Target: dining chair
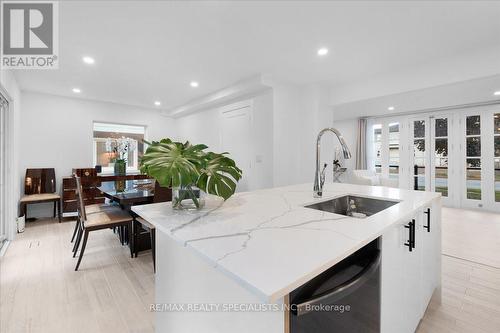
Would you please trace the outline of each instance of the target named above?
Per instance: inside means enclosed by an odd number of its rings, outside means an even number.
[[[134,245],[138,244],[137,239],[140,232],[138,232],[141,228],[149,232],[150,238],[154,272],[156,270],[155,257],[155,253],[156,233],[155,226],[150,223],[146,220],[138,216],[134,218],[133,227],[132,237],[134,241]],[[159,183],[156,180],[155,185],[153,203],[167,202],[172,200],[172,192],[171,188],[161,187]],[[138,246],[134,246],[134,256],[137,257],[139,251]]]
[[[85,207],[85,211],[87,215],[107,210],[121,208],[115,205],[105,203],[103,204],[96,204],[86,205]],[[71,239],[71,244],[74,240],[79,226],[80,220],[77,214],[77,220],[75,224],[75,226]],[[75,199],[76,197],[77,193],[76,195],[75,193]],[[73,251],[74,253],[74,249],[73,247]]]
[[[130,233],[131,232],[133,219],[129,213],[119,208],[102,210],[87,214],[83,199],[81,182],[80,177],[75,176],[76,188],[78,219],[81,223],[77,223],[78,227],[73,256],[74,258],[76,254],[81,240],[83,239],[78,260],[75,269],[77,272],[84,254],[90,232],[105,229],[116,227],[127,226]],[[131,246],[131,256],[133,247]]]
[[[28,210],[28,205],[40,203],[53,202],[53,216],[56,217],[56,205],[57,207],[57,214],[59,222],[61,222],[61,198],[59,194],[56,194],[56,187],[55,168],[26,168],[24,196],[19,201],[21,216],[25,215],[25,219],[28,220],[27,214]]]

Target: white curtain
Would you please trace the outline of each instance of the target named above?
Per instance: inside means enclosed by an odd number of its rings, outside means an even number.
[[[367,119],[361,117],[358,121],[357,135],[356,152],[356,170],[363,170],[367,169],[367,160],[366,141]]]

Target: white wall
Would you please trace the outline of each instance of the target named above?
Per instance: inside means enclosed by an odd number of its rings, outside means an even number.
[[[282,151],[285,147],[292,156],[285,159],[283,154],[274,156],[277,160],[281,158],[281,163],[296,163],[298,167],[289,169],[281,185],[313,182],[316,164],[316,145],[318,133],[324,128],[331,127],[337,128],[344,137],[353,156],[351,160],[346,160],[344,166],[351,168],[355,166],[355,155],[357,119],[353,119],[346,121],[337,121],[334,113],[329,104],[329,90],[327,85],[315,84],[285,89],[285,85],[280,87],[289,94],[283,94],[281,98],[287,98],[289,102],[283,101],[284,106],[281,111],[283,115],[282,128],[275,124],[275,149]],[[341,148],[338,140],[333,133],[326,132],[321,139],[321,164],[327,163],[326,182],[333,181],[333,162],[336,150]],[[289,121],[287,116],[291,111],[295,112],[295,122]],[[296,103],[296,109],[288,109],[289,103]],[[343,180],[348,179],[343,176]]]
[[[334,126],[338,128],[345,137],[354,156],[356,120],[337,124],[334,120],[332,109],[329,105],[329,86],[319,84],[298,86],[290,83],[273,81],[268,83],[272,88],[272,128],[267,129],[271,132],[274,152],[273,157],[274,164],[273,169],[273,187],[304,183],[312,183],[314,179],[316,139],[317,135],[322,128]],[[323,162],[328,162],[327,180],[332,181],[332,165],[335,148],[339,146],[338,140],[332,134],[326,134],[322,141],[321,157]],[[346,162],[354,165],[354,159]]]
[[[300,171],[300,162],[302,158],[300,146],[300,138],[303,133],[300,127],[299,116],[301,101],[300,94],[301,92],[298,86],[283,84],[273,84],[273,131],[272,136],[274,155],[273,180],[274,187],[288,185],[297,182]]]
[[[9,240],[14,238],[16,231],[15,219],[18,215],[18,199],[20,196],[20,188],[18,180],[19,143],[20,131],[21,92],[11,70],[0,70],[0,83],[2,91],[6,94],[9,101],[9,113],[6,118],[8,123],[6,137],[7,135],[7,180],[6,184],[9,194],[9,198],[7,198],[6,221],[6,233]]]
[[[251,155],[252,165],[251,176],[249,180],[249,186],[250,190],[273,187],[273,147],[272,143],[273,117],[273,95],[271,89],[251,98],[245,98],[245,100],[250,100],[252,104],[251,145]],[[221,109],[239,101],[232,101],[231,103],[192,114],[182,117],[176,119],[176,123],[178,139],[182,141],[188,140],[193,143],[203,143],[210,147],[208,149],[217,152],[222,151],[221,142],[221,122],[220,113]],[[256,156],[260,157],[261,162],[256,161]],[[247,170],[243,170],[245,175]]]
[[[335,115],[333,115],[333,127],[339,130],[342,135],[343,135],[346,142],[351,153],[351,158],[344,161],[343,166],[348,169],[341,179],[344,182],[348,182],[351,174],[351,171],[355,169],[356,165],[357,124],[358,120],[357,119],[352,119],[336,121],[335,119]],[[336,138],[333,147],[330,151],[335,151],[335,149],[340,148],[340,144],[338,142]],[[327,174],[327,181],[328,177],[332,174]]]
[[[159,111],[129,106],[107,103],[28,92],[23,92],[22,97],[21,127],[19,175],[19,182],[23,185],[26,168],[51,167],[55,168],[59,192],[62,177],[71,175],[72,168],[93,167],[93,121],[122,123],[146,126],[146,140],[158,140],[165,137],[175,137],[176,133],[173,119],[161,115]],[[32,213],[39,215],[51,215],[49,206],[38,205],[29,208]]]
[[[263,163],[256,164],[255,180],[261,182],[251,189],[266,187],[312,182],[314,178],[316,137],[320,129],[334,125],[332,109],[328,106],[329,98],[329,90],[327,86],[321,85],[300,86],[283,82],[269,82],[272,89],[265,95],[254,98],[254,128],[252,137],[255,155],[264,155]],[[180,139],[206,143],[213,149],[218,149],[220,145],[220,134],[219,107],[175,119]],[[329,162],[327,178],[331,180],[331,168],[335,149],[338,145],[338,140],[332,135],[325,135],[322,144],[322,160]],[[354,151],[355,147],[355,132],[345,134],[350,148]],[[351,127],[346,126],[340,130],[351,131]]]

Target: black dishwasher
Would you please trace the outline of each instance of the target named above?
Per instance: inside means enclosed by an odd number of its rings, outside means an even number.
[[[290,293],[290,333],[359,333],[380,332],[380,259],[379,240],[376,239],[342,261],[299,288]]]

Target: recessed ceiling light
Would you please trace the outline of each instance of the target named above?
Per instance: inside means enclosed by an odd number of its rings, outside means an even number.
[[[195,81],[191,81],[193,82],[190,82],[190,86],[193,87],[198,87],[199,85],[199,83]]]
[[[395,107],[393,106],[391,106],[387,108],[389,109],[387,110],[391,111],[395,110]]]
[[[74,88],[71,90],[75,93],[79,93],[82,91],[78,88]]]
[[[89,64],[94,64],[95,62],[94,58],[88,56],[84,56],[82,59],[84,63]]]
[[[500,91],[495,91],[494,94],[496,96],[500,96]]]
[[[160,101],[156,101],[155,100],[154,105],[159,106],[161,105],[161,102]]]
[[[329,50],[326,48],[321,48],[319,49],[318,49],[317,53],[319,56],[323,56],[327,54],[328,54]]]

